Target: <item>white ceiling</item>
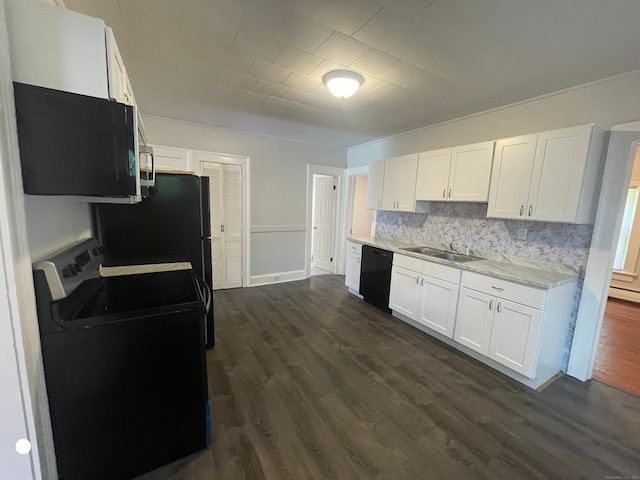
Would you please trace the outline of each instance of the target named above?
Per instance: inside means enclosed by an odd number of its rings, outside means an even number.
[[[68,8],[104,19],[114,31],[139,104],[144,113],[209,125],[344,147],[512,103],[640,68],[640,0],[128,0],[64,0]],[[330,70],[347,67],[364,75],[365,83],[352,99],[340,100],[331,97],[321,79]]]

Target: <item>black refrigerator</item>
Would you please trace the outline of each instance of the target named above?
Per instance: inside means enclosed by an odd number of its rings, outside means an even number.
[[[212,273],[210,223],[209,178],[186,174],[157,173],[154,187],[150,189],[149,195],[140,203],[132,205],[112,204],[94,204],[94,226],[99,240],[104,248],[104,266],[115,266],[175,262],[190,262],[197,277],[200,277],[211,291],[212,283]],[[207,348],[211,349],[215,345],[213,299],[206,317],[205,331]]]

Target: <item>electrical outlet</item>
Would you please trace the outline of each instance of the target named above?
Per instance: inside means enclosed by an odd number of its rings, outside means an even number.
[[[522,229],[518,229],[517,238],[519,240],[526,240],[527,236],[527,229],[521,228]]]
[[[400,225],[402,224],[402,217],[400,216],[398,216],[397,220],[397,224]]]

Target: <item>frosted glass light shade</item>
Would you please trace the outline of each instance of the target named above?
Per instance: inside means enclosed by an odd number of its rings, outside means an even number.
[[[347,98],[352,96],[356,92],[363,82],[363,77],[359,74],[355,72],[344,70],[337,70],[326,73],[323,79],[324,82],[333,95],[339,98]]]

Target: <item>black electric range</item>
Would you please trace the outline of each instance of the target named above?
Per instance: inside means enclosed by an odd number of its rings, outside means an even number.
[[[209,441],[209,412],[206,375],[204,317],[206,300],[191,269],[106,277],[99,276],[103,250],[94,239],[88,239],[35,264],[34,274],[43,357],[58,468],[61,479],[126,479],[151,470],[205,448]]]

